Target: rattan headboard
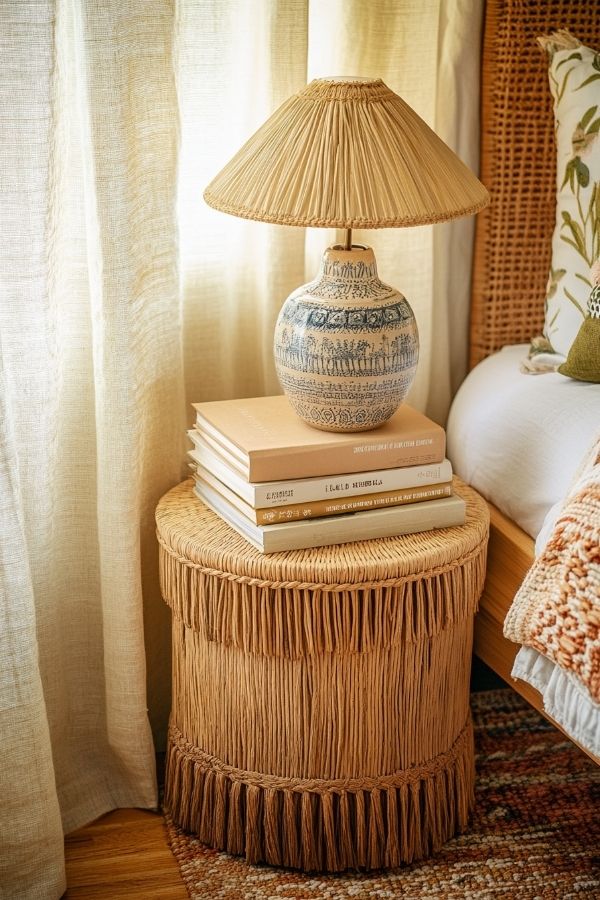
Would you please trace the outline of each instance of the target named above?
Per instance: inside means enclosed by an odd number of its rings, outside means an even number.
[[[526,341],[541,330],[555,214],[555,151],[552,110],[545,55],[536,42],[536,37],[564,28],[589,46],[596,47],[600,44],[600,16],[596,0],[488,0],[486,6],[482,69],[482,122],[481,179],[490,192],[490,205],[478,217],[476,228],[471,315],[470,358],[471,366],[504,345]]]

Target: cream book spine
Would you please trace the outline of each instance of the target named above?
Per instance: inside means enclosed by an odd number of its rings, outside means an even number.
[[[231,489],[254,508],[265,508],[283,506],[321,500],[334,500],[341,497],[346,498],[387,491],[396,491],[424,486],[431,486],[447,483],[452,480],[452,465],[446,458],[440,462],[421,466],[409,466],[339,475],[314,477],[255,483],[249,482],[238,469],[232,466],[223,454],[211,447],[195,429],[187,432],[194,446],[188,454],[193,463],[205,469]]]
[[[466,504],[458,495],[406,505],[320,518],[261,526],[253,523],[221,495],[204,483],[196,483],[194,490],[197,497],[261,552],[266,553],[310,548],[400,535],[462,525],[465,521]]]

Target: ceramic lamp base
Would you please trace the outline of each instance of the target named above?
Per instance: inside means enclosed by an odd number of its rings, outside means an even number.
[[[313,427],[326,431],[353,432],[374,429],[388,420],[404,399],[412,383],[417,366],[419,345],[416,321],[410,306],[402,294],[379,280],[373,250],[355,246],[348,251],[334,246],[325,252],[317,278],[293,292],[283,305],[276,324],[274,340],[275,365],[280,383],[297,415]]]

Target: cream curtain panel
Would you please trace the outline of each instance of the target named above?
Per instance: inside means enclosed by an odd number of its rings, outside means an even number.
[[[201,189],[243,141],[279,103],[313,77],[330,74],[380,76],[407,100],[470,165],[476,167],[480,0],[327,0],[4,0],[0,5],[0,162],[0,741],[0,898],[55,898],[64,890],[63,833],[119,806],[155,807],[154,753],[148,711],[157,743],[162,742],[169,703],[169,617],[158,595],[153,513],[157,500],[184,472],[185,426],[191,400],[278,392],[271,357],[271,333],[282,298],[313,274],[331,234],[244,222],[210,211],[201,201]],[[441,419],[465,366],[465,330],[472,221],[447,226],[356,235],[375,246],[381,276],[408,294],[421,331],[422,359],[411,401]]]
[[[153,743],[147,714],[143,606],[144,596],[150,666],[160,659],[168,626],[156,588],[156,557],[151,514],[160,494],[180,478],[183,395],[175,207],[178,120],[172,52],[173,12],[170,2],[123,0],[14,1],[0,3],[1,84],[0,269],[0,739],[0,896],[12,899],[59,897],[64,887],[63,834],[117,806],[156,806]],[[168,683],[165,664],[159,676]]]

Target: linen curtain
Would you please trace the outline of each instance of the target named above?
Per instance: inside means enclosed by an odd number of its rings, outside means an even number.
[[[480,0],[317,1],[301,0],[6,0],[0,5],[1,97],[0,260],[0,732],[3,758],[0,770],[0,886],[11,898],[58,897],[64,889],[63,834],[115,807],[156,805],[153,746],[147,708],[157,745],[163,740],[169,703],[169,616],[158,594],[153,511],[159,497],[185,473],[185,427],[191,401],[279,392],[270,356],[272,327],[284,296],[313,274],[332,233],[237,221],[203,206],[201,189],[243,141],[279,103],[313,77],[330,74],[382,76],[476,169]],[[464,374],[471,221],[451,225],[355,235],[375,247],[381,277],[404,291],[415,309],[421,334],[421,362],[411,401],[443,420],[453,388]]]
[[[168,665],[158,666],[168,625],[157,591],[153,509],[161,493],[181,477],[183,395],[175,207],[178,120],[172,52],[173,12],[170,2],[122,0],[40,2],[0,3],[2,127],[0,194],[0,404],[0,586],[0,732],[3,752],[0,768],[0,894],[6,898],[57,897],[64,888],[63,834],[113,808],[124,806],[156,807],[153,746],[146,706],[143,597],[147,611],[149,663],[168,684]]]

